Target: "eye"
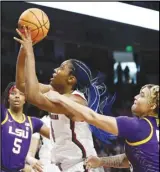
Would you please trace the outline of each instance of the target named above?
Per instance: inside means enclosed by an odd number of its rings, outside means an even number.
[[[16,95],[16,93],[14,92],[9,93],[12,95]]]
[[[141,92],[140,95],[141,97],[145,97],[143,92]]]
[[[20,92],[21,93],[19,94],[24,96],[24,93]]]
[[[58,68],[62,70],[66,67],[63,65],[62,65]]]

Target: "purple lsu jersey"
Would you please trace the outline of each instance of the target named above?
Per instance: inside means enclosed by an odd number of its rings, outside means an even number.
[[[19,170],[24,168],[25,163],[25,159],[29,149],[32,133],[39,132],[41,127],[42,127],[43,123],[40,119],[23,115],[24,118],[23,121],[18,121],[14,119],[14,117],[11,112],[10,109],[2,109],[1,107],[1,116],[2,120],[1,123],[2,143],[2,167],[7,169],[10,170]]]
[[[147,116],[143,118],[133,117],[134,118],[125,117],[118,117],[117,119],[117,123],[119,132],[119,136],[124,137],[122,138],[126,139],[125,144],[125,152],[128,159],[130,161],[133,172],[159,172],[159,121],[158,117]]]

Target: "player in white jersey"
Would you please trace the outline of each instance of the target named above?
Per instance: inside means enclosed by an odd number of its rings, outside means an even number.
[[[52,119],[52,129],[51,127],[52,138],[56,144],[53,144],[53,154],[55,158],[52,159],[53,163],[57,163],[61,171],[70,172],[83,172],[87,171],[83,163],[84,159],[88,157],[87,156],[96,154],[93,144],[93,140],[89,126],[86,122],[74,122],[69,119],[67,115],[68,111],[63,108],[55,103],[50,102],[43,93],[51,90],[55,90],[58,92],[83,105],[87,105],[87,103],[83,96],[79,92],[75,92],[76,89],[86,94],[86,96],[90,101],[89,107],[96,111],[101,107],[105,108],[100,103],[102,95],[104,101],[104,94],[105,90],[102,91],[102,85],[98,85],[98,82],[92,83],[92,75],[90,69],[83,62],[73,59],[67,60],[61,64],[58,68],[54,70],[53,78],[51,78],[50,85],[39,84],[37,78],[35,70],[35,61],[30,32],[24,27],[25,31],[25,35],[22,35],[18,30],[18,34],[21,36],[22,40],[14,38],[24,46],[20,50],[16,68],[16,80],[17,86],[21,91],[25,91],[28,101],[41,109],[53,113],[57,113],[51,115]],[[58,116],[58,114],[65,114],[65,116]],[[24,74],[24,69],[25,67],[26,74]],[[26,57],[26,64],[25,61],[25,55]]]
[[[31,165],[32,168],[37,170],[40,169],[42,170],[42,166],[47,163],[51,163],[51,149],[52,149],[51,145],[50,140],[42,136],[38,133],[34,133],[32,136],[30,146],[30,148],[27,155],[26,160],[27,164]],[[44,116],[41,120],[45,123],[48,128],[49,132],[50,130],[50,117],[48,116]],[[39,156],[39,160],[35,158],[35,156],[38,151]]]
[[[74,171],[75,170],[84,171],[83,160],[87,157],[91,155],[95,155],[97,154],[94,147],[91,131],[90,132],[89,125],[85,122],[74,122],[64,115],[60,115],[54,114],[52,112],[51,119],[51,133],[52,139],[56,141],[53,145],[52,154],[52,162],[58,165],[59,165],[60,169],[67,169],[68,172]],[[71,94],[82,97],[85,101],[85,99],[84,95],[80,92],[79,91],[75,91]]]
[[[53,170],[53,168],[59,171],[58,167],[54,164],[51,163],[51,155],[52,147],[51,140],[48,139],[43,136],[42,136],[38,133],[34,133],[32,136],[30,147],[29,151],[26,158],[26,163],[30,165],[31,166],[33,170],[31,171],[35,171],[52,172]],[[41,119],[48,128],[48,130],[50,130],[51,122],[50,116],[48,114]],[[35,158],[35,156],[38,151],[39,159],[39,160]]]

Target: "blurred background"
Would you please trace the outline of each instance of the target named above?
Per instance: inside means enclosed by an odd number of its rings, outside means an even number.
[[[15,73],[16,61],[19,49],[19,44],[13,40],[13,37],[17,35],[15,31],[19,17],[24,10],[35,7],[43,10],[49,17],[51,25],[48,36],[41,42],[37,44],[34,48],[36,59],[36,68],[39,82],[45,83],[49,83],[53,70],[56,67],[62,62],[67,59],[74,58],[85,62],[91,69],[94,74],[95,74],[99,71],[106,77],[105,82],[111,94],[116,92],[117,96],[116,102],[114,103],[113,112],[114,116],[125,115],[130,116],[132,115],[130,109],[135,95],[138,93],[141,86],[148,83],[159,84],[159,31],[148,29],[107,20],[69,12],[22,2],[3,2],[1,4],[1,84],[1,93],[2,95],[8,83],[15,80]],[[123,140],[119,139],[111,144],[105,145],[98,140],[94,138],[97,151],[100,156],[105,156],[118,154],[124,152],[123,145]],[[147,2],[138,2],[122,2],[129,4],[159,11],[159,1]],[[28,104],[26,111],[32,116],[43,116],[48,112],[41,111],[33,106]],[[124,172],[128,170],[116,169],[106,169],[106,172],[114,171],[119,172]]]

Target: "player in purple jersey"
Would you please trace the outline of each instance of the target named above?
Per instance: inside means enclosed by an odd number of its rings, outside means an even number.
[[[132,111],[135,117],[120,116],[116,118],[98,114],[92,110],[87,107],[78,104],[61,95],[54,91],[50,91],[47,95],[48,99],[55,103],[62,105],[66,109],[70,110],[70,114],[73,114],[72,119],[75,120],[79,119],[84,120],[91,124],[111,133],[119,136],[125,138],[125,154],[120,155],[113,157],[100,158],[90,157],[86,162],[87,168],[95,168],[101,166],[115,167],[124,168],[129,168],[131,164],[134,172],[159,172],[159,117],[158,119],[159,111],[159,85],[149,84],[142,87],[139,94],[135,98],[134,104],[132,106]]]
[[[2,150],[1,154],[2,156],[1,167],[1,171],[4,172],[16,172],[20,171],[25,168],[25,160],[30,144],[32,133],[39,132],[46,137],[49,138],[49,128],[45,126],[41,120],[37,118],[33,117],[26,116],[23,112],[23,107],[25,103],[25,98],[24,94],[17,89],[15,85],[15,83],[10,83],[7,87],[5,91],[4,100],[4,105],[1,106],[1,128],[2,146]]]

